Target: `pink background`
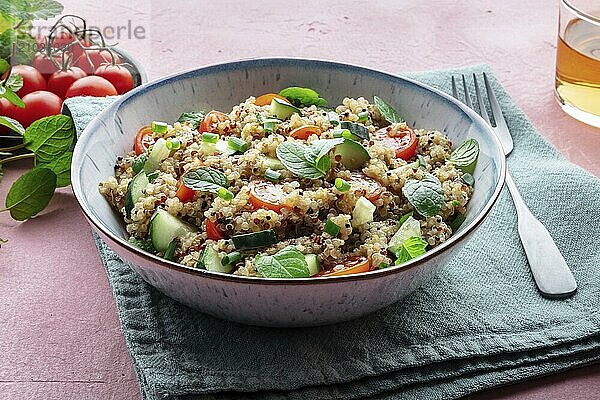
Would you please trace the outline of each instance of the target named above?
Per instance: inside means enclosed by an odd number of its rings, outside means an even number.
[[[82,15],[93,25],[126,25],[128,21],[146,28],[146,40],[120,39],[120,45],[143,62],[151,79],[211,63],[258,56],[301,56],[353,63],[392,72],[412,71],[452,67],[484,62],[491,65],[499,79],[541,132],[572,161],[600,177],[600,130],[583,125],[563,113],[553,98],[554,61],[558,3],[551,0],[457,1],[326,1],[322,0],[242,2],[144,1],[90,1],[62,0],[68,12]],[[33,220],[23,223],[13,222],[6,213],[0,214],[0,236],[10,240],[0,251],[0,392],[2,399],[140,399],[139,390],[119,325],[110,288],[88,227],[70,190],[66,188],[57,193],[46,211]],[[600,399],[600,366],[593,366],[474,395],[471,399]],[[24,164],[10,166],[0,186],[0,198],[2,202],[11,183],[28,166]]]

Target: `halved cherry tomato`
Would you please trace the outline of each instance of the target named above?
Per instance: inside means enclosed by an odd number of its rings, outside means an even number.
[[[280,95],[273,93],[268,93],[260,96],[255,99],[255,105],[259,106],[263,106],[268,105],[270,104],[273,98],[276,98],[286,102],[286,103],[290,104],[290,102],[284,97]]]
[[[202,122],[198,128],[198,132],[212,132],[216,131],[217,127],[216,125],[220,122],[224,122],[230,119],[227,114],[214,110],[212,110],[205,116]]]
[[[417,140],[416,135],[413,129],[407,126],[406,128],[398,129],[393,129],[390,127],[381,128],[373,134],[373,139],[382,141],[387,145],[395,149],[396,157],[406,160],[411,159],[415,154],[417,147]]]
[[[193,201],[195,193],[193,189],[188,188],[183,182],[181,178],[179,180],[178,187],[176,193],[176,195],[182,203]]]
[[[151,144],[152,145],[154,142],[154,140],[151,127],[145,126],[140,129],[135,137],[134,148],[136,155],[139,155],[145,153]]]
[[[349,180],[348,181],[352,188],[356,188],[363,189],[365,193],[364,197],[368,199],[369,201],[374,202],[377,200],[384,191],[384,188],[375,180],[367,176],[361,172],[352,172]]]
[[[282,185],[266,181],[250,182],[250,203],[257,209],[262,208],[272,210],[278,213],[287,206],[282,204],[284,193]]]
[[[334,266],[327,270],[320,273],[319,276],[337,276],[361,273],[364,272],[369,272],[371,264],[369,259],[363,256],[351,256],[345,258],[340,261],[336,262]]]
[[[216,224],[216,223],[207,218],[205,221],[206,227],[206,231],[208,238],[214,240],[219,240],[224,238],[223,234],[219,229]]]
[[[307,125],[300,127],[293,130],[288,135],[296,139],[307,140],[311,135],[315,134],[320,135],[321,131],[321,130],[318,126],[312,125]]]

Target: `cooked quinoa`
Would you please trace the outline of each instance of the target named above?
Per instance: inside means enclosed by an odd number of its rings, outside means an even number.
[[[396,256],[388,249],[390,241],[399,229],[399,220],[410,213],[420,226],[420,237],[429,250],[447,240],[452,234],[451,223],[463,214],[473,191],[463,170],[449,160],[454,146],[446,135],[436,130],[413,129],[404,122],[388,123],[376,105],[363,98],[346,98],[334,109],[314,105],[302,106],[285,118],[274,118],[273,101],[265,103],[262,95],[257,104],[257,98],[250,97],[226,114],[208,113],[200,126],[191,121],[145,127],[136,139],[144,138],[146,146],[136,145],[135,149],[116,160],[115,174],[99,184],[99,191],[123,217],[130,240],[147,250],[190,267],[210,269],[201,260],[208,247],[221,261],[226,255],[236,259],[223,271],[246,276],[264,276],[257,267],[257,257],[273,256],[290,247],[304,255],[316,255],[318,274],[339,274],[359,262],[368,265],[356,272],[387,267],[396,263]],[[302,177],[282,160],[277,148],[288,142],[295,142],[306,148],[327,142],[344,140],[359,143],[367,152],[361,164],[349,167],[346,156],[338,152],[339,143],[327,151],[320,177]],[[406,182],[419,183],[426,179],[437,180],[442,198],[433,216],[418,211],[403,190]],[[189,228],[179,232],[167,249],[158,249],[151,233],[151,222],[158,209],[164,210]],[[217,171],[227,178],[222,190],[192,190],[186,187],[186,178],[199,169]],[[243,234],[271,231],[276,240],[266,241],[264,246],[235,248],[234,239]],[[167,142],[168,152],[153,169],[143,164],[145,158],[152,158],[153,144]],[[148,180],[132,202],[126,204],[131,181],[139,174],[147,174]],[[229,143],[230,138],[239,138],[243,147],[236,152],[230,147],[225,151],[213,142]],[[341,129],[343,120],[366,134],[365,138]],[[416,145],[400,154],[397,143],[408,143],[411,139]],[[361,222],[365,209],[355,210],[366,203],[366,222]]]

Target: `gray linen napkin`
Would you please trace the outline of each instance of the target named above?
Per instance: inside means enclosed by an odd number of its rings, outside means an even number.
[[[567,161],[538,134],[522,112],[493,77],[491,78],[515,141],[515,148],[509,159],[509,168],[530,208],[548,228],[579,282],[579,290],[573,298],[559,301],[543,299],[537,292],[517,235],[515,210],[506,189],[489,217],[459,255],[426,285],[400,302],[362,319],[325,327],[305,329],[274,329],[246,326],[217,319],[182,306],[149,286],[96,237],[98,248],[112,286],[123,331],[145,399],[342,399],[371,397],[379,399],[450,399],[488,388],[596,362],[600,359],[600,250],[597,223],[600,219],[600,181]],[[485,65],[449,71],[434,71],[406,75],[448,92],[451,74],[491,72]],[[74,99],[67,102],[79,130],[108,102]]]

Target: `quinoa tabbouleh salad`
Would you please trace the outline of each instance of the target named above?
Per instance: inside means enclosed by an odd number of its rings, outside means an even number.
[[[225,273],[272,278],[294,278],[353,274],[402,264],[447,240],[463,221],[467,204],[473,192],[473,174],[479,150],[477,141],[469,139],[453,150],[451,141],[440,131],[410,128],[391,105],[375,95],[373,104],[364,98],[346,98],[334,109],[311,88],[289,87],[277,94],[271,93],[249,98],[228,112],[186,112],[173,124],[155,121],[140,130],[135,138],[133,150],[116,161],[115,175],[100,183],[99,189],[113,207],[123,215],[131,243],[147,251],[187,266]]]

